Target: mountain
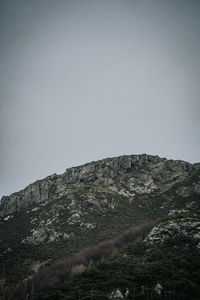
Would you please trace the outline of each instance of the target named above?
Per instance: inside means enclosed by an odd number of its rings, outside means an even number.
[[[68,257],[77,257],[75,253],[86,253],[84,249],[100,249],[107,240],[106,247],[110,249],[106,255],[101,256],[98,262],[88,264],[82,260],[78,263],[75,258],[76,270],[70,280],[59,288],[63,280],[58,279],[58,286],[50,285],[47,291],[39,290],[34,295],[34,299],[134,299],[161,299],[186,299],[189,292],[191,299],[198,299],[200,292],[197,280],[199,274],[200,224],[200,163],[192,164],[178,160],[169,160],[155,156],[143,154],[141,155],[131,155],[109,158],[68,169],[61,175],[54,174],[29,185],[25,189],[11,195],[2,197],[0,205],[0,250],[2,261],[0,273],[0,280],[2,288],[2,300],[7,298],[5,290],[18,286],[31,275],[33,279],[48,274],[48,280],[52,281],[51,273],[58,261],[68,261]],[[136,225],[143,229],[138,233],[136,239],[133,233]],[[183,292],[179,291],[182,281],[189,290]],[[169,273],[166,267],[166,257],[171,271],[170,276],[165,277]],[[178,265],[173,260],[181,261],[182,274],[179,270]],[[28,292],[20,299],[27,299]],[[65,266],[59,263],[61,270]],[[145,240],[141,241],[142,236],[146,236]],[[75,265],[70,265],[71,271]]]

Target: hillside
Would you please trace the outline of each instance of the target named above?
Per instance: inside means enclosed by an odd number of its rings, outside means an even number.
[[[158,283],[162,285],[160,293],[168,293],[167,299],[189,299],[176,297],[176,282],[180,276],[185,280],[194,272],[194,279],[190,278],[192,284],[188,284],[189,288],[195,291],[194,296],[199,294],[198,284],[195,279],[198,274],[198,257],[200,245],[200,164],[192,164],[182,161],[176,161],[149,155],[143,154],[111,158],[68,169],[61,175],[54,174],[31,184],[23,190],[2,198],[0,206],[0,233],[1,243],[0,247],[2,262],[0,271],[2,290],[7,286],[16,286],[20,281],[37,272],[41,267],[52,264],[59,259],[71,255],[89,246],[94,246],[106,240],[114,239],[133,226],[154,220],[158,220],[158,224],[154,227],[144,242],[139,241],[135,244],[131,244],[122,250],[114,251],[108,261],[103,262],[74,277],[71,283],[64,286],[59,290],[50,291],[51,295],[40,295],[38,299],[71,299],[105,299],[117,297],[121,294],[128,299],[144,299],[154,299],[162,295],[155,291],[155,286],[159,287]],[[169,278],[163,268],[158,277],[155,273],[160,264],[165,263],[164,255],[171,262],[173,254],[178,259],[179,255],[184,258],[182,263],[183,275],[178,274],[178,265],[173,268],[171,263],[174,287],[170,289],[170,283],[164,284]],[[143,272],[147,272],[149,280],[147,286],[148,294],[144,283]],[[148,253],[152,254],[155,265],[148,261]],[[192,261],[191,270],[187,269],[188,265],[187,260]],[[113,272],[117,276],[117,269],[120,270],[120,277],[114,277]],[[156,249],[160,251],[158,263]],[[187,258],[187,249],[190,249],[190,256]],[[101,284],[112,277],[106,285]],[[118,288],[121,292],[115,295]]]

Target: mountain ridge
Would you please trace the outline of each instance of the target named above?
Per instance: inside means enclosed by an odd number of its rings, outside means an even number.
[[[161,244],[176,236],[182,235],[186,239],[192,240],[195,248],[200,249],[200,163],[192,164],[178,160],[169,160],[155,156],[143,154],[139,155],[128,155],[91,162],[78,167],[69,168],[61,175],[54,174],[31,184],[24,189],[9,196],[5,196],[0,206],[1,213],[0,226],[0,254],[7,269],[0,267],[0,283],[6,282],[7,286],[14,285],[30,276],[35,276],[40,268],[53,263],[67,256],[72,256],[86,248],[93,247],[107,240],[112,240],[135,226],[139,226],[151,220],[159,220],[158,224],[152,230],[148,236],[146,242],[151,250],[151,243]],[[82,278],[84,283],[84,273]],[[103,299],[107,299],[105,295]]]
[[[94,181],[99,179],[104,176],[109,175],[128,173],[130,171],[136,170],[152,162],[156,163],[167,162],[173,164],[182,164],[183,168],[188,169],[188,174],[193,166],[194,169],[197,164],[191,164],[187,162],[179,160],[168,160],[165,158],[161,158],[158,156],[149,155],[145,154],[140,155],[125,155],[117,157],[112,158],[108,158],[84,164],[80,166],[68,168],[64,173],[59,175],[55,174],[50,175],[40,180],[38,180],[30,184],[23,189],[17,192],[13,193],[8,196],[3,196],[0,203],[0,217],[6,216],[6,215],[29,208],[35,204],[42,203],[51,199],[52,195],[55,191],[56,185],[55,181],[60,181],[57,183],[62,185],[61,189],[67,184],[76,182],[82,183],[80,182],[86,183]]]

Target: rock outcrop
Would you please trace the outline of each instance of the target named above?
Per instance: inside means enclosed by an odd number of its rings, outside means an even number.
[[[148,234],[147,240],[155,242],[163,242],[163,241],[172,237],[174,238],[178,235],[183,235],[190,238],[196,240],[198,243],[200,240],[200,219],[199,221],[191,219],[192,220],[182,218],[182,220],[177,220],[171,221],[171,219],[168,223],[164,224],[161,223],[159,226],[154,227],[149,235]]]

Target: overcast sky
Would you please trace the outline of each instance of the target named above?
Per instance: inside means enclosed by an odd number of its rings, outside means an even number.
[[[200,161],[200,104],[199,100],[200,90],[200,0],[189,0],[0,0],[0,180],[0,196],[20,190],[30,183],[53,173],[63,173],[66,168],[79,165],[91,161],[126,154],[147,153],[169,158],[185,160],[193,163]]]

